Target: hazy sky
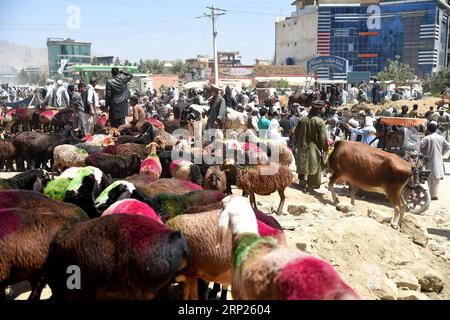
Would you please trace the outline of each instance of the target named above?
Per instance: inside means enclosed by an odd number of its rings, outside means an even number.
[[[46,37],[70,37],[79,41],[92,42],[93,51],[101,54],[118,56],[122,59],[127,58],[134,62],[141,58],[156,58],[168,60],[194,57],[198,54],[212,54],[212,43],[211,18],[199,18],[213,2],[216,7],[228,10],[227,14],[218,18],[218,50],[237,50],[241,52],[244,63],[252,64],[257,57],[273,59],[275,45],[274,34],[276,16],[289,15],[295,9],[290,4],[292,0],[183,0],[102,0],[84,1],[16,0],[12,1],[0,0],[0,39],[27,45],[38,48],[46,47]],[[77,17],[77,8],[79,8],[79,24]]]

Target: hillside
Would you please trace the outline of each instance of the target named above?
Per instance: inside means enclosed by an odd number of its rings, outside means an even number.
[[[17,44],[2,40],[0,40],[0,70],[4,70],[8,71],[12,68],[17,68],[19,69],[29,67],[44,67],[48,66],[48,56],[46,48],[34,48],[27,46]]]

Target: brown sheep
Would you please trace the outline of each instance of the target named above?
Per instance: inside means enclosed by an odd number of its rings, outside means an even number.
[[[86,215],[80,219],[73,217],[64,217],[58,214],[50,212],[46,214],[40,214],[39,212],[13,208],[0,209],[0,219],[3,223],[0,227],[0,299],[5,299],[5,287],[22,281],[29,280],[33,289],[36,286],[38,279],[47,260],[50,244],[56,232],[65,225],[89,219]]]
[[[185,282],[183,294],[183,299],[189,299],[198,300],[198,296],[197,279],[200,278],[208,282],[213,282],[222,284],[224,288],[228,287],[231,283],[231,271],[232,253],[231,232],[227,232],[222,246],[217,247],[218,240],[218,226],[221,209],[219,209],[193,214],[186,214],[180,215],[168,221],[167,225],[172,228],[180,231],[186,238],[192,251],[192,262],[182,275],[177,277],[177,281]],[[258,227],[258,231],[261,236],[273,236],[281,246],[286,246],[286,241],[284,233],[281,229],[265,223],[262,219],[258,218],[262,213],[256,214]],[[221,206],[221,201],[217,203]]]
[[[0,171],[4,171],[2,170],[9,171],[14,171],[13,162],[15,158],[15,150],[14,146],[11,141],[5,140],[0,140]]]
[[[11,208],[18,208],[31,211],[42,214],[50,212],[56,212],[65,217],[84,217],[86,214],[81,208],[75,205],[54,200],[40,193],[26,190],[4,190],[0,192],[0,209]]]
[[[228,193],[227,182],[227,180],[225,172],[221,170],[219,166],[213,166],[209,167],[205,175],[203,183],[203,188],[209,190],[216,190],[224,193]]]
[[[257,208],[255,198],[255,194],[266,196],[278,191],[280,198],[280,203],[276,214],[281,214],[285,200],[284,190],[291,185],[293,179],[293,175],[290,169],[287,167],[272,163],[265,165],[260,165],[240,168],[236,168],[236,183],[237,187],[250,194],[250,201],[254,208]]]

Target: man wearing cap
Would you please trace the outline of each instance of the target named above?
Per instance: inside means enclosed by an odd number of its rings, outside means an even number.
[[[440,133],[447,139],[447,134],[448,128],[450,121],[450,114],[448,114],[443,106],[441,106],[436,113],[432,116],[432,120],[436,121],[437,123],[438,128],[437,132]]]
[[[70,104],[70,100],[69,95],[66,88],[63,85],[63,80],[59,79],[58,81],[57,79],[56,96],[56,103],[55,107],[60,108],[67,108]]]
[[[428,135],[422,140],[421,147],[421,152],[425,155],[426,163],[425,162],[426,169],[430,170],[430,174],[428,178],[428,183],[430,194],[433,200],[438,200],[438,190],[440,181],[443,180],[445,175],[444,170],[443,156],[450,150],[450,145],[444,138],[444,137],[436,133],[438,125],[435,121],[431,121],[428,125]]]
[[[220,88],[212,83],[211,87],[212,91],[212,97],[209,106],[208,118],[206,128],[206,130],[213,129],[222,129],[223,127],[226,114],[226,110],[225,101],[219,93],[220,92]]]
[[[43,101],[43,105],[46,106],[53,107],[54,105],[54,89],[55,89],[53,85],[54,81],[51,79],[47,79],[46,83],[45,92],[45,96]]]
[[[348,124],[343,124],[344,126],[345,127],[349,129],[352,133],[353,134],[361,135],[362,137],[361,141],[362,143],[370,145],[376,138],[376,134],[377,132],[374,126],[373,127],[373,122],[372,118],[368,117],[363,117],[363,120],[362,129],[355,129]]]
[[[325,122],[319,117],[324,106],[323,101],[314,101],[308,116],[301,119],[295,130],[294,135],[297,147],[296,156],[297,174],[298,172],[299,183],[301,187],[315,189],[319,189],[321,185],[322,157],[322,152],[327,151],[328,149],[327,136],[325,126]]]

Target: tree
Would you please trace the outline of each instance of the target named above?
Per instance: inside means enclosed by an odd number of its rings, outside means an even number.
[[[143,60],[141,59],[140,59],[138,64],[138,68],[139,72],[144,73],[148,72],[147,71],[146,66]]]
[[[121,65],[121,62],[119,58],[120,57],[116,57],[115,62],[114,60],[114,65],[119,66],[117,65]]]
[[[27,72],[22,67],[22,69],[18,75],[17,76],[17,80],[19,83],[20,84],[25,84],[29,82],[29,77]]]
[[[129,60],[127,58],[124,62],[124,66],[131,66],[131,64]]]
[[[290,87],[289,86],[289,82],[287,80],[283,79],[282,79],[278,81],[270,80],[272,81],[269,81],[267,86],[270,88],[282,89]]]
[[[384,70],[378,73],[377,77],[380,82],[393,81],[397,86],[409,85],[415,78],[414,69],[410,65],[402,63],[399,60],[400,56],[396,56],[394,60],[388,60],[388,66],[384,68]]]
[[[98,58],[97,57],[93,57],[92,62],[93,65],[98,65],[99,63]]]
[[[446,68],[433,75],[425,80],[423,88],[425,93],[426,92],[430,92],[435,95],[439,95],[445,90],[450,87],[450,68]]]

